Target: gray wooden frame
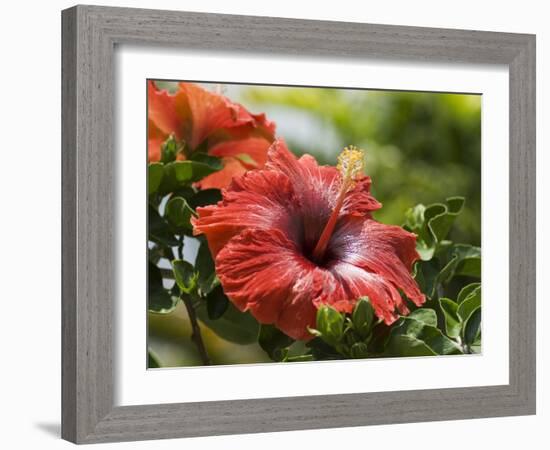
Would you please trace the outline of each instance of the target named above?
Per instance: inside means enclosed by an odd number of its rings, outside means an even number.
[[[62,179],[63,229],[62,260],[62,438],[78,443],[167,438],[306,429],[533,414],[535,406],[535,35],[349,23],[86,6],[76,6],[62,12]],[[114,76],[113,51],[116,44],[150,44],[196,49],[314,56],[321,58],[387,58],[430,62],[441,61],[508,65],[510,80],[510,343],[510,379],[508,385],[462,388],[191,403],[114,407],[113,385],[114,267],[112,247],[114,242],[113,95]]]

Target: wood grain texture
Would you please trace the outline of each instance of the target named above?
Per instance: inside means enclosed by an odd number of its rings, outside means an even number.
[[[68,52],[63,58],[63,134],[67,136],[63,141],[63,225],[63,281],[62,285],[63,321],[63,400],[64,404],[62,436],[80,443],[93,432],[97,423],[111,411],[113,406],[112,334],[114,298],[113,293],[113,215],[112,92],[112,46],[98,27],[92,26],[93,20],[84,8],[76,7],[64,13],[62,24],[63,39]]]
[[[76,243],[76,160],[75,156],[77,127],[76,122],[76,61],[77,57],[75,19],[76,9],[67,11],[62,17],[62,147],[62,259],[62,363],[62,436],[75,442],[76,418],[76,365],[77,351],[76,326],[77,322],[76,307]]]
[[[535,37],[531,35],[242,16],[85,6],[78,6],[62,12],[62,84],[63,129],[62,148],[63,241],[62,302],[63,390],[62,436],[69,441],[83,443],[277,431],[529,414],[535,413]],[[378,393],[369,393],[159,405],[113,407],[114,256],[113,252],[115,200],[113,118],[113,51],[116,44],[172,46],[198,50],[295,55],[299,57],[364,59],[381,58],[408,61],[507,64],[510,72],[510,384],[501,386]]]

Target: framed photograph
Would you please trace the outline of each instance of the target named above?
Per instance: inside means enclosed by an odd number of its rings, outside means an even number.
[[[62,12],[63,48],[63,333],[62,436],[77,443],[169,438],[532,414],[535,410],[535,39],[532,35],[85,6],[77,6]]]

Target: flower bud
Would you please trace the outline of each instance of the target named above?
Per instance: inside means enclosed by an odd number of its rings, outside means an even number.
[[[321,334],[322,338],[331,345],[334,345],[341,341],[343,336],[344,320],[343,315],[330,306],[324,305],[319,308],[317,315],[317,329]]]
[[[366,339],[370,333],[374,320],[375,315],[374,310],[370,302],[368,297],[360,297],[355,306],[352,314],[352,318],[353,328],[362,339]]]

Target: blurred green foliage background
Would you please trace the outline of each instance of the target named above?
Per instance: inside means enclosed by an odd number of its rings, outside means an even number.
[[[241,103],[253,113],[265,112],[268,118],[277,123],[277,135],[285,139],[290,149],[297,155],[308,153],[316,157],[320,164],[335,165],[337,156],[346,145],[352,144],[364,149],[367,155],[366,172],[373,179],[372,192],[383,205],[374,217],[384,223],[402,225],[406,209],[420,203],[428,204],[441,201],[450,196],[465,196],[466,205],[450,236],[453,241],[479,246],[481,242],[481,95],[322,88],[300,88],[273,86],[223,85],[203,84],[207,88],[220,90],[233,101]],[[189,338],[191,332],[184,309],[180,306],[172,313],[166,316],[151,314],[149,318],[149,346],[164,366],[178,366],[199,365],[200,361]],[[203,332],[208,350],[215,364],[266,362],[271,361],[257,344],[239,345],[228,343],[203,327]],[[173,89],[176,83],[157,83],[162,88]]]

